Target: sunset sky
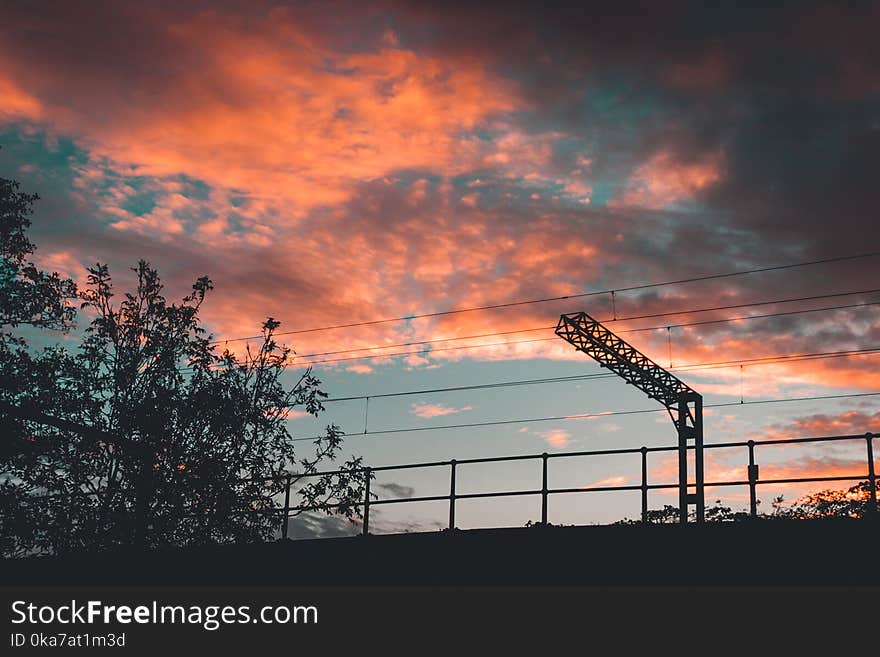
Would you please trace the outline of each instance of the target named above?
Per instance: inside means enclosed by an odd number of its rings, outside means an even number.
[[[230,2],[6,2],[0,20],[0,174],[41,195],[31,231],[40,265],[84,281],[85,265],[107,261],[120,283],[140,257],[158,267],[173,298],[183,295],[198,276],[209,275],[216,287],[203,308],[206,326],[233,350],[270,315],[291,331],[582,293],[880,251],[878,214],[880,131],[880,4],[852,3],[593,3]],[[742,360],[880,348],[880,304],[880,256],[614,294],[578,298],[289,335],[284,338],[313,368],[333,398],[603,372],[552,333],[560,313],[584,310],[600,320],[825,295],[835,297],[609,323],[611,330],[657,327],[622,335],[662,365],[734,364],[677,374],[713,404],[706,417],[706,442],[880,431],[880,395],[740,406],[747,401],[880,392],[880,355],[873,353],[739,367]],[[365,400],[329,402],[319,422],[293,416],[292,430],[304,438],[332,420],[351,434],[346,448],[374,465],[455,458],[674,444],[674,427],[663,412],[364,436]],[[661,408],[616,377],[588,380],[380,398],[369,402],[367,431]],[[762,478],[865,472],[865,443],[758,450]],[[591,493],[551,497],[551,522],[602,522],[639,514],[639,493]],[[637,484],[641,464],[636,456],[553,463],[551,486]],[[459,527],[521,525],[540,516],[538,498],[459,503]],[[460,470],[460,492],[539,486],[538,462]],[[377,532],[433,527],[447,517],[444,503],[381,508],[371,523]],[[379,478],[379,496],[446,494],[448,472],[411,472]],[[707,454],[707,480],[745,479],[745,450]],[[759,488],[764,509],[777,494],[792,500],[815,485]],[[706,499],[744,508],[747,489],[709,490]],[[651,481],[675,482],[675,458],[654,457]],[[815,312],[693,326],[680,324],[811,309]],[[340,531],[334,523],[313,521],[299,533]],[[672,493],[651,495],[651,507],[677,503]]]

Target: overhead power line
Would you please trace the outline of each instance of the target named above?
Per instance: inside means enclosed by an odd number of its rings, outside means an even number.
[[[364,351],[368,351],[434,344],[470,339],[476,339],[541,331],[554,329],[556,324],[549,326],[533,327],[514,330],[490,332],[472,335],[414,341],[382,345],[374,345],[300,355],[302,359]],[[776,304],[815,300],[880,292],[879,288],[876,289],[782,299],[744,304],[668,312],[601,320],[605,322],[618,322],[707,312]],[[719,319],[615,331],[619,333],[642,332],[647,331],[754,319],[869,306],[880,304],[880,301],[862,303],[793,311]],[[384,355],[372,356],[378,358]]]
[[[760,319],[880,305],[880,301],[867,302],[761,314],[740,316],[656,326],[617,330],[617,333],[632,333]],[[555,326],[538,327],[480,334],[383,345],[374,345],[297,356],[304,359],[327,355],[432,344],[541,331],[553,329]],[[442,351],[474,349],[496,346],[504,346],[532,342],[544,342],[555,341],[557,337],[553,337],[516,341],[508,341],[400,352],[371,355],[367,354],[343,358],[318,360],[301,362],[302,365],[309,365],[356,360],[425,354]],[[736,307],[744,307],[803,301],[880,292],[880,289],[791,298],[745,304],[740,304]],[[707,308],[675,311],[658,315],[683,315],[727,309],[731,307]],[[634,316],[604,321],[630,321],[655,317],[659,314]],[[180,371],[189,371],[192,367],[184,366]]]
[[[369,431],[362,433],[345,434],[347,438],[363,437],[369,435],[381,435],[407,433],[421,431],[443,430],[473,428],[552,421],[559,421],[666,412],[664,408],[621,411],[615,411],[557,416],[522,418],[515,419],[421,427],[415,427]],[[868,397],[880,395],[880,390],[875,392],[774,399],[756,400],[740,402],[729,402],[704,405],[704,408],[738,407],[774,403],[813,401]],[[306,438],[294,438],[293,441],[313,441],[320,438],[315,436]]]
[[[339,397],[335,397],[322,400],[323,403],[372,399],[433,394],[448,392],[467,391],[552,383],[573,382],[587,380],[609,378],[616,375],[602,372],[593,374],[552,377],[497,382],[427,389],[413,390],[376,394]]]
[[[880,256],[880,251],[829,258],[722,273],[705,275],[660,282],[621,287],[564,295],[469,307],[395,317],[293,330],[276,333],[277,336],[299,334],[388,323],[443,316],[461,313],[491,310],[557,301],[567,300],[620,292],[636,291],[672,285],[720,279],[772,271],[778,271],[807,266],[848,261]],[[260,335],[225,339],[216,341],[216,344],[227,342],[261,339]]]
[[[559,339],[555,336],[545,338],[536,338],[524,340],[508,341],[432,348],[419,350],[376,354],[369,354],[336,358],[306,361],[300,363],[300,365],[314,365],[318,364],[413,355],[429,354],[437,352],[474,349],[498,346],[505,346],[528,343],[555,341]],[[835,297],[880,292],[880,289],[777,300],[670,312],[649,314],[618,319],[617,321],[623,321],[702,313],[741,308]],[[664,329],[673,327],[664,325],[644,328],[618,331],[621,333]],[[740,319],[747,320],[758,316],[746,316],[738,318],[710,320],[702,323],[718,323]],[[526,331],[548,330],[555,327],[530,329]],[[677,327],[688,326],[687,322],[674,325]],[[477,337],[490,337],[497,334],[485,334]],[[871,302],[864,305],[875,305],[879,302]],[[350,353],[347,349],[338,353]],[[360,351],[365,349],[353,349],[350,351]],[[383,348],[393,348],[392,344]]]
[[[328,398],[323,403],[431,394],[447,392],[466,391],[540,384],[585,381],[596,379],[617,378],[617,374],[601,372],[599,373],[551,377],[449,387],[364,395]],[[779,355],[749,359],[744,359],[706,363],[697,363],[664,369],[676,372],[709,369],[719,369],[729,367],[747,365],[762,365],[825,359],[852,356],[866,355],[880,353],[880,346],[872,348],[827,352],[819,352],[785,355]]]

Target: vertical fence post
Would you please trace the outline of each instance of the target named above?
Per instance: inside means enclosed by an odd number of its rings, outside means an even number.
[[[705,496],[704,473],[704,447],[703,414],[703,398],[697,394],[693,400],[694,408],[693,414],[694,434],[695,472],[696,521],[698,524],[705,522]]]
[[[688,464],[687,460],[689,427],[687,425],[686,419],[688,412],[688,405],[687,396],[683,394],[679,397],[677,409],[677,418],[676,423],[678,435],[678,473],[679,505],[679,523],[685,526],[688,522]]]
[[[369,534],[369,520],[370,498],[370,492],[371,468],[364,468],[365,484],[364,512],[363,535],[366,536]]]
[[[285,479],[285,496],[283,513],[282,536],[284,539],[288,539],[288,530],[290,506],[291,475],[289,473]]]
[[[869,512],[874,513],[878,513],[878,508],[876,484],[876,475],[874,466],[873,441],[875,435],[869,432],[865,435],[867,446],[868,472],[868,476],[870,497]]]
[[[449,523],[449,530],[452,531],[455,527],[455,514],[456,492],[456,469],[457,463],[455,459],[450,461],[451,474],[450,485],[450,492]]]
[[[755,441],[749,439],[748,444],[749,457],[748,474],[749,485],[750,505],[750,516],[754,519],[757,515],[756,483],[758,478],[758,467],[755,463],[755,455],[754,453]]]
[[[542,525],[547,525],[548,521],[548,455],[546,452],[542,454],[542,497],[541,520]]]
[[[641,450],[641,514],[643,523],[647,523],[648,519],[648,492],[647,469],[647,448],[642,445]]]

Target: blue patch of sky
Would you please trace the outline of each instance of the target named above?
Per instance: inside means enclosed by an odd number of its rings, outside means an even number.
[[[344,454],[362,454],[368,464],[379,465],[460,458],[591,449],[669,445],[675,444],[674,428],[662,409],[622,381],[615,378],[478,391],[466,391],[371,400],[367,430],[454,424],[504,419],[564,415],[588,412],[658,408],[658,413],[579,420],[391,434],[363,435],[366,401],[330,402],[321,418],[296,420],[291,423],[295,436],[310,436],[329,421],[337,422],[349,433]],[[533,377],[538,369],[542,375],[551,376],[601,372],[593,362],[586,359],[572,362],[518,361],[446,363],[434,370],[406,369],[399,364],[374,365],[374,371],[366,376],[338,368],[317,370],[331,396],[437,387]],[[757,438],[768,421],[769,407],[737,405],[706,416],[707,440],[711,442]],[[613,464],[602,458],[554,460],[552,477],[574,487],[621,475],[631,483],[638,478],[638,455],[628,461],[623,457]],[[595,496],[579,496],[570,503],[552,502],[558,521],[573,522],[583,514],[602,510],[610,521],[632,513],[624,494],[610,494],[600,502]],[[483,491],[535,487],[528,467],[516,472],[498,471],[492,466],[475,466],[476,485]],[[414,487],[417,494],[434,494],[433,485],[443,486],[443,480],[426,471],[389,473],[389,480]],[[810,403],[772,406],[773,420],[780,423],[814,409]],[[441,404],[461,412],[424,419],[413,414],[413,404]],[[568,443],[560,448],[549,445],[545,440],[555,429]],[[707,403],[738,401],[731,395],[709,395]],[[483,522],[497,517],[497,508],[480,513]],[[661,506],[665,499],[660,494],[651,499],[652,507]],[[733,457],[733,462],[745,464],[745,453]],[[660,465],[661,454],[651,466]],[[309,443],[299,443],[305,450]]]
[[[190,177],[183,174],[176,178],[183,184],[180,194],[187,198],[194,200],[207,200],[210,195],[211,189],[208,184],[201,180]]]
[[[394,180],[394,184],[403,189],[409,189],[416,182],[423,179],[433,186],[439,186],[443,181],[443,177],[435,173],[422,169],[401,169],[395,171],[393,175]]]
[[[156,200],[159,195],[155,190],[144,189],[145,178],[135,178],[133,179],[127,179],[126,183],[133,191],[126,196],[119,204],[120,208],[136,216],[140,216],[148,214],[153,211],[157,204]]]
[[[0,171],[5,177],[19,180],[32,179],[58,186],[69,186],[73,178],[72,165],[87,163],[88,155],[70,139],[50,136],[43,132],[34,132],[19,125],[9,125],[0,129]]]
[[[29,193],[37,193],[41,199],[36,206],[30,231],[31,238],[43,248],[63,227],[92,220],[92,215],[70,202],[70,193],[77,191],[74,183],[78,175],[76,169],[87,164],[89,160],[88,153],[69,138],[58,137],[20,125],[6,125],[0,129],[0,176],[16,180],[21,183],[21,191]]]

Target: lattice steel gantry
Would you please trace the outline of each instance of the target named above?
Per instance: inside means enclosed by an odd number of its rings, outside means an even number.
[[[597,361],[601,366],[609,369],[665,406],[676,428],[678,435],[679,477],[679,514],[681,523],[687,523],[689,505],[696,506],[696,521],[701,524],[705,518],[702,396],[698,393],[584,312],[561,315],[555,333]],[[694,449],[695,494],[688,493],[688,461],[687,456],[689,441],[693,441]]]

